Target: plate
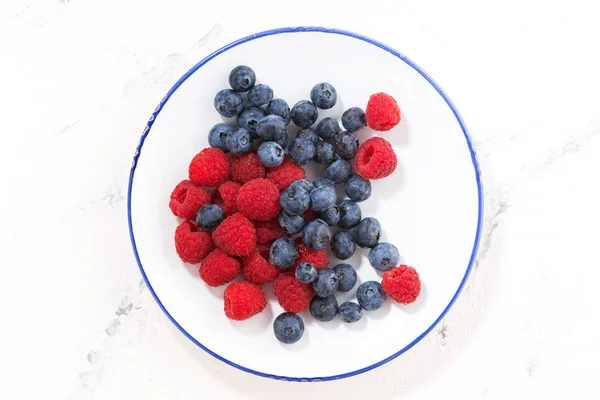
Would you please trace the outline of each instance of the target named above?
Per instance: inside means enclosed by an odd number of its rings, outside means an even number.
[[[480,237],[482,217],[482,190],[475,152],[465,126],[458,112],[442,89],[417,65],[399,52],[381,43],[355,33],[319,27],[302,27],[270,30],[240,39],[218,50],[198,63],[178,81],[162,100],[150,118],[134,156],[128,191],[128,218],[133,249],[142,274],[158,305],[186,337],[213,356],[239,369],[265,377],[298,381],[332,380],[351,376],[373,369],[404,353],[431,331],[451,307],[464,286],[474,261]],[[345,324],[338,319],[328,323],[317,322],[306,312],[302,314],[306,326],[303,338],[295,345],[283,345],[274,338],[272,321],[282,310],[273,297],[271,285],[264,286],[270,301],[265,311],[244,322],[229,321],[223,314],[223,288],[209,288],[200,280],[196,266],[182,264],[174,249],[173,235],[178,222],[168,209],[169,195],[179,181],[187,178],[189,162],[197,152],[208,146],[207,135],[211,127],[222,120],[213,107],[214,93],[228,86],[228,71],[240,64],[250,65],[257,74],[257,82],[269,84],[276,94],[292,105],[308,97],[314,83],[327,81],[338,90],[338,102],[333,109],[320,112],[319,119],[328,116],[340,117],[343,111],[352,106],[365,107],[370,94],[383,91],[393,95],[401,107],[403,118],[397,128],[379,134],[391,142],[399,158],[398,169],[390,177],[372,182],[372,197],[361,204],[363,215],[376,217],[383,225],[383,241],[391,242],[399,248],[403,261],[419,270],[423,286],[421,296],[412,305],[400,306],[389,300],[377,311],[366,313],[359,323]],[[360,281],[382,279],[366,260],[367,251],[358,251],[349,262],[357,268]],[[367,128],[358,133],[361,142],[376,133]],[[353,297],[352,293],[337,296],[339,303]]]

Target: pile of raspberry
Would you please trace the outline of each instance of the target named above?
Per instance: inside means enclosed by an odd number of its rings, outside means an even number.
[[[241,322],[261,312],[268,306],[264,285],[273,281],[273,295],[285,312],[275,318],[273,328],[276,339],[288,344],[299,341],[304,331],[304,322],[298,314],[308,310],[313,318],[325,322],[337,317],[348,323],[359,321],[365,311],[376,311],[389,297],[399,304],[410,304],[416,300],[422,290],[419,275],[413,267],[401,263],[398,251],[392,244],[380,242],[381,224],[374,217],[363,217],[358,203],[369,200],[371,193],[371,181],[392,175],[397,167],[397,157],[391,144],[383,137],[376,135],[360,144],[355,132],[367,128],[380,132],[391,131],[402,119],[396,99],[384,92],[373,94],[368,100],[365,111],[358,107],[349,108],[337,119],[329,117],[318,120],[319,110],[333,108],[337,100],[337,92],[331,84],[323,82],[315,85],[310,92],[310,100],[301,100],[290,109],[286,100],[275,98],[269,85],[256,83],[256,75],[251,68],[241,65],[232,70],[229,76],[230,88],[221,90],[215,97],[214,107],[224,120],[209,131],[209,147],[198,152],[189,163],[189,176],[177,184],[170,195],[169,209],[181,220],[175,231],[175,250],[184,263],[197,264],[200,278],[210,287],[224,286],[223,309],[227,318]],[[367,249],[370,265],[381,273],[381,282],[365,281],[356,288],[356,302],[349,301],[338,305],[335,293],[353,291],[358,275],[354,266],[347,263],[333,263],[331,259],[346,260],[362,249]],[[306,179],[304,166],[314,162],[325,166],[324,176],[312,182]],[[344,188],[345,196],[338,198],[338,185]]]

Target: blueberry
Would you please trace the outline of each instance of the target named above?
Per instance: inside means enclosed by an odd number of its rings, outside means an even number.
[[[267,115],[259,120],[256,126],[256,134],[263,139],[268,141],[272,141],[287,135],[287,131],[285,122],[283,118],[279,116],[275,115]]]
[[[400,258],[398,250],[393,244],[381,242],[379,243],[369,251],[368,258],[370,263],[372,267],[380,271],[387,271],[392,268],[398,265],[399,259]]]
[[[278,218],[279,223],[285,233],[290,234],[296,234],[301,232],[304,227],[305,223],[303,216],[297,215],[288,215],[285,211],[281,211]]]
[[[300,215],[304,213],[308,208],[310,204],[310,198],[309,194],[306,190],[299,186],[293,187],[290,186],[281,193],[280,197],[279,202],[283,210],[287,213],[291,215]]]
[[[338,290],[341,292],[347,292],[351,290],[355,285],[357,281],[358,277],[356,272],[351,265],[345,263],[341,263],[334,267],[334,271],[338,278]]]
[[[331,239],[331,231],[327,223],[320,219],[315,219],[315,220],[308,222],[305,226],[302,232],[302,239],[307,248],[314,250],[320,250],[324,249],[328,246]]]
[[[311,301],[309,309],[312,316],[317,320],[323,322],[327,322],[333,320],[336,316],[338,312],[338,304],[337,300],[335,296],[331,296],[324,298],[319,297],[315,295]]]
[[[288,147],[289,141],[289,137],[286,131],[286,134],[282,135],[282,136],[275,139],[275,140],[281,147],[285,149]]]
[[[273,90],[268,85],[260,84],[253,87],[248,93],[248,100],[251,105],[258,106],[264,105],[270,102],[273,98]]]
[[[371,195],[372,190],[370,181],[363,178],[356,174],[354,174],[348,178],[345,184],[345,189],[346,193],[350,199],[356,202],[360,202],[368,199]]]
[[[290,267],[294,264],[298,257],[298,251],[297,247],[295,243],[292,239],[284,237],[276,240],[271,245],[269,254],[270,258],[270,263],[279,268],[284,269]]]
[[[272,168],[280,165],[283,161],[285,153],[284,149],[276,142],[268,141],[269,142],[264,142],[258,147],[257,153],[261,163],[266,167]]]
[[[359,321],[363,315],[363,311],[362,307],[358,304],[353,302],[347,301],[340,305],[338,310],[338,314],[341,320],[347,323],[353,323]]]
[[[328,186],[333,188],[335,190],[336,188],[335,183],[325,178],[318,178],[313,182],[314,188],[319,188],[324,186]]]
[[[322,82],[315,85],[312,89],[310,94],[311,100],[318,108],[323,109],[329,109],[333,107],[336,103],[337,97],[337,93],[335,88],[331,84]]]
[[[342,115],[341,121],[342,121],[343,128],[350,132],[355,132],[366,126],[366,119],[365,112],[361,108],[357,107],[353,107],[346,110]]]
[[[306,179],[302,179],[295,181],[289,186],[292,187],[300,187],[310,193],[314,188],[313,184],[308,180]]]
[[[198,226],[205,230],[210,231],[214,230],[224,219],[225,217],[223,210],[218,205],[210,204],[211,205],[206,205],[200,208],[196,216],[196,222]]]
[[[312,143],[316,145],[319,139],[314,128],[305,128],[300,130],[296,133],[296,138],[302,138],[310,140]]]
[[[288,104],[284,99],[277,98],[270,101],[268,105],[266,110],[268,115],[276,115],[281,117],[286,121],[286,125],[290,123],[291,119],[291,114],[290,109]]]
[[[233,117],[241,112],[243,108],[243,102],[242,98],[240,94],[230,89],[223,89],[216,94],[214,101],[214,106],[218,113],[225,117]]]
[[[359,305],[364,309],[369,311],[379,309],[383,304],[387,297],[380,283],[375,281],[368,281],[363,283],[358,287],[356,295]]]
[[[325,221],[329,226],[333,226],[338,224],[340,216],[339,209],[336,205],[335,205],[328,209],[323,212],[319,214],[319,218]]]
[[[338,231],[333,235],[331,243],[331,248],[333,253],[335,257],[341,260],[345,260],[349,258],[354,254],[355,250],[355,245],[352,233],[347,231]]]
[[[229,83],[233,90],[237,92],[246,92],[255,85],[256,77],[254,72],[249,66],[241,65],[236,67],[230,72],[229,79]]]
[[[297,314],[287,312],[281,314],[275,318],[273,325],[274,334],[279,341],[286,344],[293,344],[300,340],[304,332],[304,324],[301,318]]]
[[[311,283],[315,281],[317,277],[318,272],[314,264],[307,262],[303,262],[298,265],[295,272],[295,276],[297,280],[303,283]]]
[[[312,285],[313,289],[316,295],[323,298],[331,296],[335,293],[338,288],[339,283],[337,274],[333,269],[329,268],[322,268],[318,270],[317,276]]]
[[[332,181],[337,184],[345,182],[351,174],[352,168],[349,162],[345,160],[336,160],[325,169],[324,173],[324,177]]]
[[[224,151],[228,151],[226,144],[226,139],[228,135],[233,129],[231,126],[225,123],[218,123],[212,127],[209,133],[209,138],[208,140],[211,147],[220,149]]]
[[[301,128],[307,128],[313,125],[316,121],[318,117],[318,111],[314,104],[310,101],[302,100],[297,103],[292,107],[291,112],[291,118],[295,125]]]
[[[335,151],[333,145],[327,142],[319,141],[315,146],[316,153],[315,156],[315,161],[320,164],[329,164],[335,160]]]
[[[330,139],[340,132],[339,123],[334,119],[330,117],[326,117],[320,121],[317,127],[316,131],[318,136],[325,140]]]
[[[359,145],[359,141],[355,134],[347,131],[344,131],[335,135],[334,148],[337,154],[340,158],[348,160],[354,158],[358,149]]]
[[[323,212],[335,205],[337,194],[334,186],[324,185],[321,187],[316,187],[310,194],[311,204],[311,208],[314,212],[319,213]]]
[[[297,138],[292,141],[288,147],[288,155],[291,160],[295,163],[301,165],[307,164],[312,161],[315,156],[316,151],[314,144],[310,140],[302,138]]]
[[[338,204],[340,212],[340,219],[338,223],[338,226],[343,229],[350,229],[356,226],[360,222],[362,215],[360,207],[354,201],[350,200],[344,200]]]
[[[372,248],[376,246],[379,242],[381,234],[381,226],[378,220],[372,217],[368,217],[361,220],[355,228],[353,233],[355,242],[359,247],[368,248]]]
[[[266,115],[264,110],[258,107],[250,106],[243,110],[237,118],[237,123],[238,127],[242,127],[246,129],[251,133],[253,138],[257,137],[256,130],[259,121]]]
[[[227,136],[226,141],[227,148],[234,154],[243,154],[247,153],[251,150],[252,142],[251,136],[249,132],[244,128],[240,127],[233,129],[231,133]]]

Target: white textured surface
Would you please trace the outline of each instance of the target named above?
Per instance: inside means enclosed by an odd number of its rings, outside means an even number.
[[[596,46],[600,32],[593,1],[465,1],[375,2],[378,16],[364,9],[364,2],[345,2],[345,6],[307,1],[286,7],[287,2],[218,2],[208,7],[196,1],[86,0],[0,1],[1,96],[0,180],[4,189],[0,204],[0,264],[4,273],[0,282],[3,321],[0,336],[1,399],[174,399],[335,398],[475,399],[538,398],[547,395],[599,398],[596,361],[600,351],[600,318],[597,311],[598,245],[600,238],[600,157],[600,60]],[[129,246],[124,199],[131,158],[147,117],[175,80],[204,55],[241,36],[272,27],[299,24],[326,25],[357,31],[387,43],[413,59],[436,79],[456,104],[472,132],[483,172],[486,198],[485,234],[477,265],[463,294],[441,325],[407,354],[372,372],[339,382],[304,385],[270,381],[238,371],[210,357],[185,339],[163,315],[143,285]]]

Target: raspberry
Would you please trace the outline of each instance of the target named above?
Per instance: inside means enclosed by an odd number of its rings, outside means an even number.
[[[226,216],[229,216],[239,211],[236,204],[238,193],[241,187],[238,183],[232,181],[228,181],[221,184],[218,188],[213,194],[213,202],[218,205],[222,208]]]
[[[298,281],[295,277],[293,272],[284,272],[275,279],[273,286],[274,293],[279,303],[286,312],[298,313],[307,309],[314,294],[313,287],[309,284],[305,284]]]
[[[248,319],[264,310],[267,304],[264,292],[259,286],[245,281],[231,283],[224,291],[224,311],[226,316],[230,319],[239,321]]]
[[[190,180],[198,185],[210,187],[215,187],[225,180],[229,174],[229,162],[226,155],[222,150],[214,148],[206,148],[198,153],[192,160],[189,167],[189,174]]]
[[[266,179],[258,178],[245,183],[241,188],[238,194],[237,201],[237,207],[240,212],[250,219],[264,221],[271,219],[277,216],[281,209],[279,202],[280,193],[274,183]]]
[[[286,236],[284,232],[277,219],[272,219],[267,221],[257,221],[255,224],[257,239],[257,244],[269,244],[275,240],[280,238]]]
[[[189,221],[184,221],[176,228],[175,235],[175,244],[176,252],[183,262],[193,264],[201,262],[213,248],[213,241],[209,233],[199,229]]]
[[[400,110],[396,101],[393,97],[385,93],[381,92],[370,95],[366,110],[366,120],[369,127],[377,131],[387,131],[391,129],[399,123],[401,119],[401,115]]]
[[[316,216],[314,212],[309,208],[304,213],[304,219],[306,223],[316,219]]]
[[[189,180],[183,180],[176,186],[171,194],[170,199],[169,206],[174,215],[187,220],[195,221],[197,212],[201,207],[210,203],[210,197],[206,191]]]
[[[244,257],[242,261],[242,269],[245,279],[248,281],[259,285],[273,281],[279,274],[282,271],[268,262],[269,252],[269,248],[262,246],[254,249],[249,255]]]
[[[290,184],[297,180],[305,179],[305,174],[304,169],[300,166],[292,162],[286,154],[282,163],[277,167],[269,169],[266,175],[266,178],[272,181],[277,187],[281,191],[285,190]]]
[[[301,238],[297,238],[295,241],[297,245],[299,257],[297,259],[293,267],[294,270],[300,263],[305,262],[309,262],[315,265],[317,269],[323,268],[329,266],[329,261],[326,249],[320,250],[312,250],[306,247]]]
[[[405,265],[401,265],[398,267],[392,268],[383,274],[382,283],[383,290],[393,299],[397,302],[403,304],[408,304],[414,302],[419,295],[421,290],[421,283],[417,271],[412,267]]]
[[[244,216],[240,213],[235,213],[224,220],[214,231],[212,237],[216,246],[220,248],[228,254],[234,256],[241,256],[249,254],[256,245],[256,232],[253,224]]]
[[[220,249],[217,248],[212,251],[204,260],[200,267],[199,272],[201,279],[205,281],[210,286],[214,287],[223,285],[235,279],[241,269],[240,263],[237,259],[230,257]]]
[[[231,176],[233,181],[243,184],[253,179],[260,178],[264,178],[266,173],[265,167],[261,163],[257,153],[251,152],[246,154],[231,158]]]
[[[395,169],[397,165],[397,158],[390,143],[384,139],[379,137],[372,137],[361,144],[357,152],[355,159],[355,165],[356,171],[363,179],[377,179],[389,176]]]

